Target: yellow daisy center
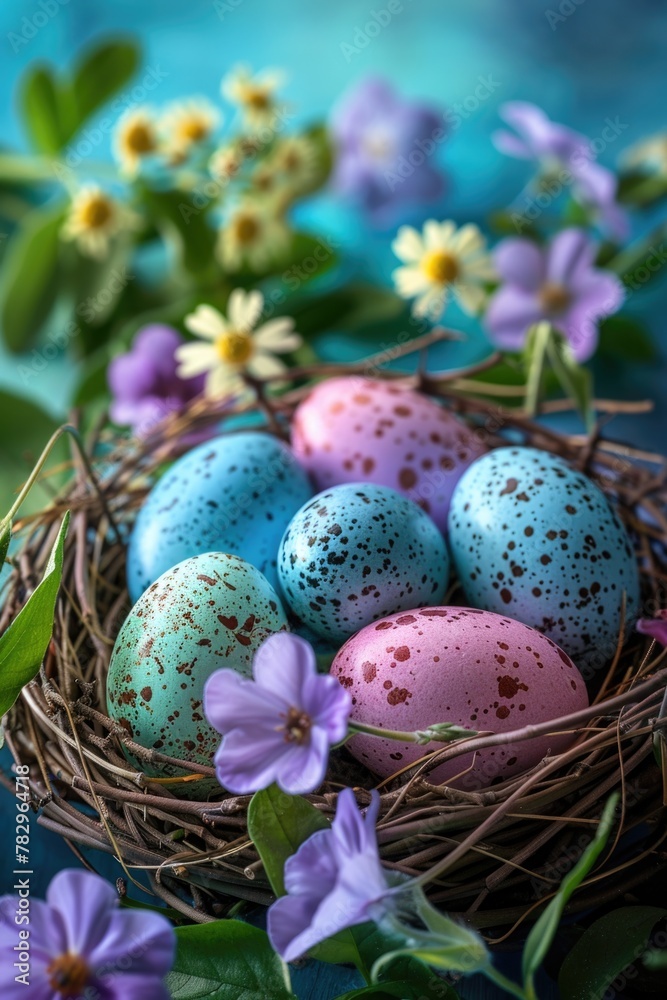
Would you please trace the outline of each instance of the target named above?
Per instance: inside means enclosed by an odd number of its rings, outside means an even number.
[[[82,208],[81,213],[81,221],[84,226],[89,229],[101,229],[105,227],[111,219],[113,215],[113,206],[109,199],[102,195],[94,195],[88,199]]]
[[[253,353],[253,342],[250,333],[236,330],[229,330],[216,338],[215,346],[221,360],[227,364],[234,365],[243,365],[249,360]]]
[[[234,230],[236,238],[239,244],[243,245],[247,245],[251,244],[257,240],[261,231],[261,227],[258,220],[255,216],[247,214],[240,214],[234,220]]]
[[[265,111],[269,109],[271,105],[271,97],[269,91],[264,88],[258,87],[248,86],[245,90],[243,97],[244,102],[255,111]]]
[[[156,146],[153,131],[149,124],[142,122],[135,122],[128,127],[124,137],[124,144],[129,151],[136,154],[146,154],[155,150]]]
[[[571,301],[571,296],[569,292],[562,284],[547,282],[541,287],[539,295],[540,303],[545,313],[549,315],[557,315],[563,312],[569,305]]]
[[[71,997],[80,995],[87,984],[90,976],[90,971],[86,962],[81,956],[69,953],[56,957],[46,969],[50,986],[58,993],[65,997]]]
[[[455,281],[460,272],[460,267],[457,258],[452,254],[444,250],[436,250],[426,254],[422,261],[421,267],[424,273],[429,280],[435,283],[444,285]]]
[[[263,170],[255,173],[252,178],[253,184],[257,190],[265,192],[270,191],[275,185],[275,177],[273,173],[268,170]]]
[[[183,120],[179,125],[178,128],[179,137],[189,142],[197,143],[203,140],[209,135],[209,127],[203,119],[194,117]]]

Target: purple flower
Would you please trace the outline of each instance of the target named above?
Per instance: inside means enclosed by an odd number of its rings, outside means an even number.
[[[443,176],[436,168],[433,157],[445,136],[444,116],[425,104],[403,100],[383,79],[367,79],[360,83],[344,97],[333,115],[332,131],[337,153],[333,182],[338,191],[350,198],[368,212],[375,223],[382,225],[396,221],[401,206],[433,202],[440,197],[444,188]]]
[[[213,674],[206,683],[204,694],[205,714],[210,724],[223,734],[223,741],[215,756],[217,775],[222,786],[237,794],[251,793],[265,788],[275,782],[288,794],[304,794],[314,790],[324,781],[330,748],[347,736],[351,701],[350,696],[334,677],[317,675],[315,655],[309,643],[295,635],[282,632],[269,636],[256,652],[253,662],[254,680],[244,678],[232,669],[222,669]]]
[[[594,161],[590,142],[584,136],[565,126],[551,121],[542,109],[532,103],[518,101],[502,104],[500,111],[501,117],[516,130],[516,134],[501,129],[492,136],[495,145],[501,152],[514,157],[538,161],[544,174],[555,174],[557,180],[572,183],[574,196],[596,214],[601,226],[619,238],[625,237],[628,228],[626,215],[616,202],[617,179],[613,172]]]
[[[371,804],[362,818],[351,789],[347,787],[339,796],[336,816],[330,829],[319,831],[311,836],[285,864],[284,881],[287,894],[272,905],[268,913],[268,932],[272,945],[285,961],[293,961],[324,940],[346,928],[378,917],[389,905],[380,901],[391,891],[380,863],[375,827],[380,802],[378,793],[374,791]]]
[[[137,333],[130,351],[111,360],[108,371],[108,383],[114,397],[110,410],[111,417],[118,424],[132,426],[134,433],[140,436],[147,434],[154,425],[170,413],[183,409],[185,405],[203,390],[204,381],[202,376],[186,379],[180,378],[177,374],[176,348],[185,342],[178,331],[168,326],[157,324],[144,327]]]
[[[637,622],[636,627],[637,631],[644,635],[649,636],[655,641],[666,647],[667,647],[667,609],[660,610],[654,619],[641,619]]]
[[[152,912],[120,909],[118,897],[113,887],[96,875],[80,870],[64,870],[54,877],[48,889],[46,901],[30,899],[29,909],[18,910],[25,903],[12,895],[0,897],[0,965],[0,994],[4,1000],[21,1000],[24,996],[36,1000],[76,1000],[93,997],[103,1000],[168,1000],[169,994],[162,981],[173,965],[175,950],[175,934],[167,919]],[[28,914],[30,922],[19,924],[16,920],[16,911]]]
[[[600,319],[615,312],[625,298],[622,284],[614,274],[593,267],[596,246],[583,230],[573,228],[561,231],[545,249],[526,238],[509,238],[499,243],[494,255],[494,263],[503,283],[490,300],[485,319],[485,324],[493,341],[503,349],[518,350],[523,346],[529,326],[546,319],[567,338],[578,361],[584,361],[594,354],[598,336],[597,324]]]

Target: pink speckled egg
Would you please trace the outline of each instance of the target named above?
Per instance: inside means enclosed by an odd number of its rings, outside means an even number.
[[[450,499],[458,480],[472,462],[486,452],[486,448],[464,423],[426,396],[391,382],[353,376],[330,379],[318,385],[295,411],[292,428],[293,450],[301,465],[308,471],[319,491],[342,483],[365,482],[391,487],[418,503],[433,519],[441,531],[445,532]]]
[[[330,671],[350,692],[353,702],[352,719],[391,730],[412,731],[440,722],[451,722],[476,731],[504,732],[555,719],[588,706],[586,686],[578,668],[553,641],[528,626],[498,614],[469,608],[431,607],[395,614],[369,625],[348,640],[335,657]],[[434,783],[448,783],[467,790],[479,789],[536,765],[546,754],[564,751],[574,740],[573,734],[541,737],[492,748],[460,756],[435,768],[427,779]],[[367,736],[356,736],[346,745],[353,755],[383,778],[446,744],[432,742],[425,747]]]

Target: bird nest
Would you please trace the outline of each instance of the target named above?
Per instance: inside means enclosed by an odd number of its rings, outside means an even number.
[[[125,580],[127,528],[163,465],[188,449],[188,439],[220,422],[220,417],[259,409],[270,432],[287,437],[290,416],[313,380],[347,373],[397,379],[441,401],[484,436],[489,446],[518,441],[558,454],[596,481],[614,504],[633,538],[642,577],[642,613],[649,616],[667,603],[667,489],[665,461],[594,433],[562,435],[484,396],[475,378],[498,358],[462,372],[406,374],[382,368],[386,361],[424,349],[448,334],[440,330],[355,366],[321,365],[292,371],[278,393],[256,382],[257,401],[251,404],[228,401],[213,407],[200,399],[184,414],[169,417],[141,440],[120,438],[104,427],[89,443],[96,471],[95,482],[74,462],[70,487],[45,511],[24,521],[0,622],[0,631],[13,619],[40,578],[66,509],[72,512],[52,641],[37,679],[25,687],[7,721],[6,740],[17,763],[29,766],[32,801],[41,825],[61,835],[78,855],[80,848],[94,848],[116,855],[129,877],[140,880],[172,906],[198,922],[225,915],[239,899],[268,905],[272,891],[246,827],[250,796],[225,794],[180,797],[173,781],[157,782],[127,762],[123,746],[145,764],[179,764],[194,782],[215,775],[212,768],[184,763],[139,746],[106,713],[105,680],[115,637],[130,609]],[[382,782],[378,840],[385,865],[408,875],[433,872],[427,889],[433,902],[482,930],[490,941],[500,941],[537,914],[592,838],[604,799],[615,790],[621,794],[615,840],[569,905],[574,912],[605,903],[649,880],[659,867],[667,830],[664,820],[666,759],[663,736],[667,660],[655,644],[619,624],[619,644],[590,672],[591,709],[541,726],[540,731],[576,730],[576,741],[563,753],[547,757],[531,770],[475,792],[429,783],[432,765],[475,749],[528,737],[534,730],[474,737],[443,746],[436,754]],[[341,749],[333,752],[326,783],[308,799],[329,818],[334,815],[339,789],[352,784],[362,806],[379,780]],[[447,601],[466,603],[455,580]],[[629,408],[601,401],[597,413]],[[568,404],[561,400],[545,406],[560,410]]]

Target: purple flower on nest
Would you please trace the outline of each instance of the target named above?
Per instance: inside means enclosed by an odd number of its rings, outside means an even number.
[[[561,231],[545,249],[525,238],[509,238],[500,243],[494,254],[494,263],[503,283],[491,298],[486,314],[485,324],[492,340],[502,349],[519,350],[523,346],[529,326],[546,319],[567,338],[578,361],[584,361],[594,354],[598,337],[597,323],[600,319],[617,311],[624,298],[623,286],[617,277],[611,273],[594,267],[596,246],[583,230],[573,228]]]
[[[343,98],[333,115],[332,131],[337,153],[333,182],[337,190],[354,201],[367,211],[375,223],[383,225],[396,221],[401,207],[434,202],[444,191],[444,180],[434,161],[434,156],[446,134],[444,116],[432,107],[403,99],[383,79],[366,79],[359,84]]]
[[[626,215],[616,202],[617,179],[613,172],[594,161],[590,142],[581,134],[563,125],[551,121],[542,109],[529,102],[514,101],[503,104],[499,112],[503,120],[513,127],[517,134],[504,130],[497,131],[492,137],[495,145],[502,152],[513,157],[538,161],[544,175],[555,175],[557,181],[571,182],[575,198],[597,215],[600,225],[616,237],[621,238],[627,234],[628,225]]]
[[[168,326],[156,324],[144,327],[137,333],[130,351],[111,360],[108,371],[108,383],[114,397],[110,410],[111,418],[120,425],[131,425],[134,433],[140,436],[147,434],[154,425],[170,413],[180,411],[196,396],[203,391],[204,381],[202,376],[186,379],[180,378],[177,374],[176,348],[185,343],[179,332]]]
[[[377,917],[389,906],[381,900],[391,891],[380,863],[375,827],[380,803],[378,792],[374,793],[364,818],[358,809],[352,789],[346,788],[339,796],[336,816],[330,829],[319,831],[312,835],[285,864],[284,879],[287,894],[272,905],[268,913],[268,932],[272,945],[285,961],[293,961],[324,940],[344,929]]]
[[[258,649],[253,660],[253,680],[241,677],[235,670],[222,669],[213,674],[206,683],[204,694],[205,715],[210,724],[223,734],[223,741],[215,756],[217,776],[222,786],[238,795],[262,790],[275,782],[288,794],[305,794],[313,791],[324,781],[330,748],[347,736],[351,697],[333,676],[317,675],[315,655],[310,645],[298,636],[283,632],[270,636]]]
[[[637,631],[644,635],[648,636],[663,646],[667,647],[667,609],[660,610],[654,619],[641,619],[637,622],[636,627]]]
[[[93,997],[103,1000],[168,1000],[169,994],[162,980],[172,967],[175,953],[175,934],[167,919],[153,912],[120,909],[118,896],[112,886],[96,875],[81,870],[64,870],[54,877],[48,889],[46,901],[30,899],[29,924],[17,924],[15,919],[20,903],[16,896],[0,896],[0,967],[0,994],[4,1000],[20,1000],[27,995],[33,1000],[82,1000]],[[29,936],[20,937],[27,929]]]

